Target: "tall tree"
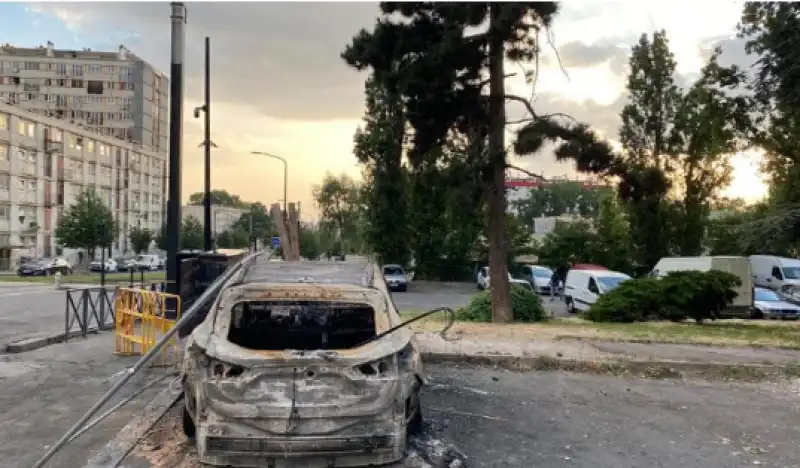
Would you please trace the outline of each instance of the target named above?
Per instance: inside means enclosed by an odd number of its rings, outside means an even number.
[[[702,71],[700,79],[681,96],[675,117],[672,146],[678,156],[679,166],[676,175],[680,177],[681,183],[677,184],[682,190],[682,218],[677,237],[680,254],[688,256],[700,255],[704,248],[703,243],[712,200],[719,196],[719,191],[730,183],[730,155],[743,147],[750,127],[749,113],[752,106],[751,99],[743,95],[733,96],[730,91],[745,82],[746,75],[736,66],[723,67],[717,62],[722,49],[717,48]]]
[[[598,215],[593,224],[595,238],[591,245],[591,263],[595,263],[617,271],[634,273],[631,261],[633,246],[631,235],[631,229],[622,206],[612,194],[601,199]]]
[[[671,224],[671,211],[666,198],[670,188],[668,177],[675,169],[676,163],[672,146],[675,119],[680,98],[680,92],[674,81],[676,63],[664,30],[653,33],[652,39],[644,34],[633,48],[629,60],[630,69],[627,87],[629,95],[628,101],[621,114],[622,124],[619,131],[620,141],[623,147],[627,176],[620,188],[620,195],[627,203],[637,260],[641,267],[651,267],[662,257],[669,253],[672,235],[668,228]]]
[[[89,259],[94,258],[95,248],[100,247],[106,248],[111,246],[118,232],[118,228],[110,209],[92,188],[87,188],[78,194],[73,204],[66,209],[55,232],[59,245],[63,247],[86,250]]]
[[[493,317],[496,322],[512,320],[507,277],[505,224],[505,187],[506,151],[504,138],[506,121],[504,104],[508,100],[517,100],[531,106],[526,99],[506,94],[504,88],[504,61],[531,62],[536,58],[539,48],[537,32],[549,26],[557,11],[557,4],[549,2],[500,3],[475,2],[471,3],[381,3],[382,14],[373,32],[361,31],[343,54],[344,60],[357,69],[371,68],[374,74],[385,77],[391,89],[403,95],[405,117],[414,131],[408,156],[412,167],[418,166],[433,149],[440,146],[454,127],[465,133],[468,128],[486,128],[488,136],[487,159],[481,171],[487,190]],[[487,24],[485,32],[474,32]]]
[[[762,219],[756,232],[770,232],[769,239],[780,239],[781,250],[795,251],[800,244],[800,224],[795,222],[800,204],[800,69],[797,58],[797,51],[800,47],[800,4],[793,2],[747,2],[744,8],[739,29],[740,36],[747,39],[746,50],[756,55],[756,76],[751,85],[758,104],[759,115],[767,117],[757,120],[759,130],[755,143],[765,151],[765,163],[763,168],[770,179],[770,199],[773,209]]]
[[[366,242],[370,249],[383,263],[396,263],[408,266],[410,259],[409,237],[410,227],[408,222],[409,204],[407,190],[407,175],[402,163],[405,132],[405,120],[401,96],[383,74],[374,74],[365,82],[366,109],[363,126],[357,130],[354,139],[354,154],[364,169],[361,196],[364,207],[363,217],[365,221],[364,233]]]
[[[326,174],[321,184],[314,188],[313,195],[321,216],[321,223],[338,234],[346,249],[351,244],[355,243],[356,223],[359,217],[361,199],[358,185],[352,178],[344,174],[337,176]]]
[[[271,238],[277,235],[277,230],[273,223],[272,219],[268,212],[267,207],[261,203],[255,202],[248,205],[248,212],[244,213],[235,221],[231,227],[231,231],[242,232],[249,238],[252,218],[252,234],[256,239],[260,239],[265,245],[269,243]],[[244,246],[248,245],[246,241]]]

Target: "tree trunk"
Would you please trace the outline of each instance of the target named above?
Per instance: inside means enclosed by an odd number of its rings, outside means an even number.
[[[490,185],[487,192],[489,217],[488,224],[490,283],[492,302],[492,322],[511,322],[513,318],[510,301],[506,250],[505,227],[506,206],[505,193],[505,145],[504,136],[505,122],[504,73],[504,49],[503,38],[499,36],[497,24],[503,7],[503,3],[494,3],[490,8],[489,43],[490,100],[489,107],[489,157]]]

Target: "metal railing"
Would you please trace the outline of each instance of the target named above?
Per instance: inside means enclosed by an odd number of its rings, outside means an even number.
[[[101,408],[124,386],[140,371],[148,366],[153,359],[157,357],[165,346],[169,344],[177,331],[189,322],[195,313],[208,301],[215,297],[228,281],[262,254],[256,253],[248,256],[240,262],[227,270],[202,293],[177,321],[145,355],[140,358],[134,366],[129,369],[97,403],[89,409],[83,417],[53,445],[32,468],[41,468],[78,433]]]
[[[115,319],[114,301],[116,290],[104,287],[95,287],[80,289],[67,289],[65,296],[65,333],[64,340],[67,341],[71,336],[78,335],[85,337],[91,332],[114,329]]]

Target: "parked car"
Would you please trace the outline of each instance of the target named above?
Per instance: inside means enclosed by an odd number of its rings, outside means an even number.
[[[408,434],[419,430],[422,423],[420,392],[424,380],[420,353],[412,331],[404,326],[387,333],[402,322],[385,286],[382,271],[378,266],[356,261],[343,262],[332,269],[330,262],[270,262],[259,259],[237,275],[221,291],[202,322],[187,336],[180,378],[184,395],[183,430],[190,439],[195,438],[199,463],[220,466],[267,466],[263,460],[284,460],[290,452],[294,466],[382,466],[397,463],[405,456]]]
[[[776,292],[766,288],[756,287],[754,290],[754,300],[753,307],[751,311],[750,318],[757,319],[797,319],[800,315],[800,305],[788,301]]]
[[[127,272],[131,270],[136,270],[136,262],[135,258],[129,258],[119,257],[114,259],[117,263],[117,272]]]
[[[551,278],[554,273],[553,270],[547,267],[538,265],[526,265],[522,267],[523,273],[523,278],[528,281],[536,292],[540,294],[551,294]]]
[[[399,291],[403,292],[407,291],[408,285],[408,280],[404,270],[399,264],[388,264],[383,266],[383,275],[387,285],[391,291]]]
[[[112,258],[106,259],[104,264],[100,261],[95,261],[90,263],[89,268],[89,272],[100,272],[104,270],[107,273],[113,273],[118,271],[118,265],[116,261]]]
[[[136,259],[136,269],[142,270],[157,271],[161,262],[157,255],[152,255],[144,254],[142,255],[138,255]]]
[[[791,258],[763,255],[753,255],[749,257],[755,287],[756,286],[781,291],[787,289],[800,287],[800,260]]]
[[[51,262],[51,260],[47,259],[37,259],[33,260],[29,260],[18,267],[17,272],[18,276],[45,276],[48,274],[47,269]]]
[[[485,290],[489,289],[490,285],[490,280],[489,267],[487,266],[479,269],[478,274],[476,280],[476,285],[477,289],[481,290]],[[513,278],[509,272],[508,275],[508,280],[511,285],[516,285],[524,288],[529,290],[533,289],[528,281],[521,279]]]
[[[626,274],[619,272],[607,270],[586,270],[572,269],[568,272],[564,285],[564,298],[568,313],[577,313],[577,311],[587,311],[598,299],[602,295],[612,290],[625,281],[632,278]]]

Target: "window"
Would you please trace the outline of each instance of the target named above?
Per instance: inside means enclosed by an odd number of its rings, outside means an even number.
[[[9,157],[8,153],[9,149],[8,146],[4,145],[0,145],[0,161],[9,161]]]
[[[783,276],[781,271],[779,267],[777,266],[772,267],[771,276],[779,280],[783,280]]]
[[[0,191],[8,191],[10,186],[10,176],[7,174],[0,174]]]
[[[36,156],[35,152],[19,149],[18,154],[19,160],[23,163],[36,163]]]
[[[31,138],[35,137],[36,124],[32,122],[20,119],[17,124],[17,130],[20,135],[27,136]]]
[[[98,143],[98,151],[101,156],[105,157],[110,156],[110,150],[108,146],[102,143]]]
[[[9,125],[9,116],[6,114],[0,113],[0,129],[5,130],[7,130]]]
[[[0,205],[0,220],[8,221],[10,218],[10,210],[11,210],[10,206],[6,205]]]
[[[110,178],[111,176],[111,168],[106,166],[101,166],[100,169],[100,174],[101,176]]]
[[[96,95],[103,94],[103,90],[104,84],[102,81],[93,80],[89,80],[87,83],[87,93],[89,94]]]
[[[87,151],[92,152],[94,152],[95,148],[95,144],[93,140],[86,140],[86,147]]]
[[[62,142],[63,140],[63,134],[62,130],[58,129],[51,128],[49,133],[50,135],[50,139],[55,142]]]
[[[19,191],[24,192],[31,191],[35,191],[37,187],[37,179],[30,179],[20,178],[18,182],[18,187]]]
[[[36,220],[38,216],[37,208],[29,206],[19,206],[19,213],[21,216],[25,216],[26,220],[31,222]]]
[[[593,293],[598,294],[599,294],[599,289],[597,284],[594,278],[590,278],[589,281],[588,286],[588,290]]]

